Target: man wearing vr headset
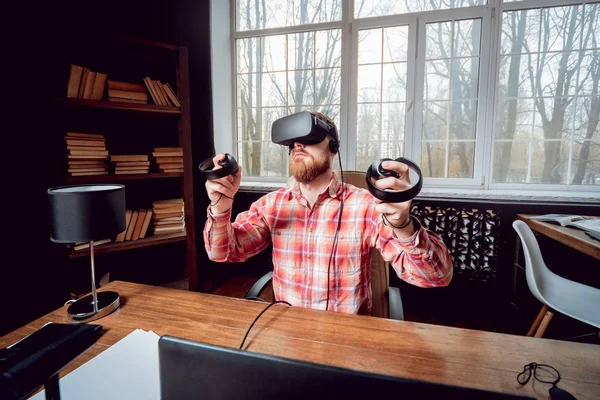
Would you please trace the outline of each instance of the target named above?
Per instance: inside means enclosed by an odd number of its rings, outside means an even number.
[[[211,203],[204,231],[205,248],[211,260],[222,262],[242,262],[273,243],[273,290],[277,300],[285,300],[295,306],[359,314],[369,314],[371,309],[370,270],[371,250],[377,248],[385,260],[391,264],[401,279],[420,287],[448,286],[453,270],[449,252],[438,236],[422,227],[418,221],[410,216],[410,201],[399,203],[384,203],[374,197],[366,190],[347,184],[342,185],[332,168],[332,161],[339,150],[339,138],[335,124],[329,117],[319,113],[302,112],[288,116],[274,122],[272,130],[272,141],[290,147],[290,169],[294,178],[293,184],[265,195],[251,205],[250,209],[239,214],[234,223],[230,222],[233,199],[239,188],[242,175],[241,168],[233,175],[206,182],[206,187]],[[395,161],[384,161],[383,168],[397,172],[401,178],[387,177],[374,183],[381,189],[406,190],[410,185],[407,166]],[[218,161],[226,157],[221,153],[213,158],[215,169],[220,168]]]

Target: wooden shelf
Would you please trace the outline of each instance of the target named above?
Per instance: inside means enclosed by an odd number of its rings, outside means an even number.
[[[128,241],[117,243],[111,243],[105,244],[95,247],[94,251],[94,255],[124,251],[140,248],[154,246],[168,243],[181,242],[186,240],[186,231],[178,233],[153,236],[133,241]],[[70,258],[89,257],[89,249],[86,250],[72,251],[68,254]]]
[[[152,114],[180,115],[182,112],[180,107],[172,107],[149,104],[141,104],[122,102],[95,100],[89,100],[66,98],[68,99],[57,99],[56,102],[63,105],[110,109],[127,110]]]
[[[69,183],[82,183],[105,182],[112,182],[134,180],[153,179],[176,178],[183,178],[184,173],[159,173],[135,174],[121,174],[117,175],[113,174],[105,175],[74,176],[67,177],[66,181]]]

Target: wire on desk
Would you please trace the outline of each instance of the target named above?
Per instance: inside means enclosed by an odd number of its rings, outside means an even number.
[[[251,329],[259,318],[272,306],[276,304],[283,303],[289,305],[287,306],[291,306],[290,302],[284,301],[276,301],[272,303],[271,303],[260,312],[251,324],[247,330],[241,343],[239,349],[243,349],[243,346],[248,335]]]

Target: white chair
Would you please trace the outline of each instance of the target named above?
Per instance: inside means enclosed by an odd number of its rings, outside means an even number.
[[[532,293],[544,306],[538,315],[528,334],[531,337],[535,331],[535,337],[541,337],[552,317],[552,313],[547,307],[600,329],[600,290],[583,284],[566,279],[555,274],[545,265],[536,237],[525,222],[518,220],[513,222],[512,226],[520,237],[525,257],[525,268],[527,284]]]

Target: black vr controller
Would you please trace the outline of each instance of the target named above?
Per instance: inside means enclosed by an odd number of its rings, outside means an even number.
[[[366,181],[369,191],[373,196],[382,201],[388,203],[399,203],[411,200],[418,195],[422,188],[423,180],[422,173],[419,166],[411,160],[401,157],[394,160],[389,158],[380,159],[374,162],[368,169],[366,173]],[[407,190],[401,191],[383,190],[376,187],[372,180],[381,178],[390,177],[400,178],[399,174],[394,171],[385,169],[382,167],[383,161],[396,161],[404,164],[417,173],[419,178],[418,182],[413,186]]]
[[[219,160],[218,163],[222,168],[213,170],[214,166],[213,161],[213,157],[208,158],[199,165],[199,169],[204,177],[208,180],[213,180],[237,173],[238,169],[238,164],[234,157],[231,154],[227,153],[225,155],[225,159]]]

